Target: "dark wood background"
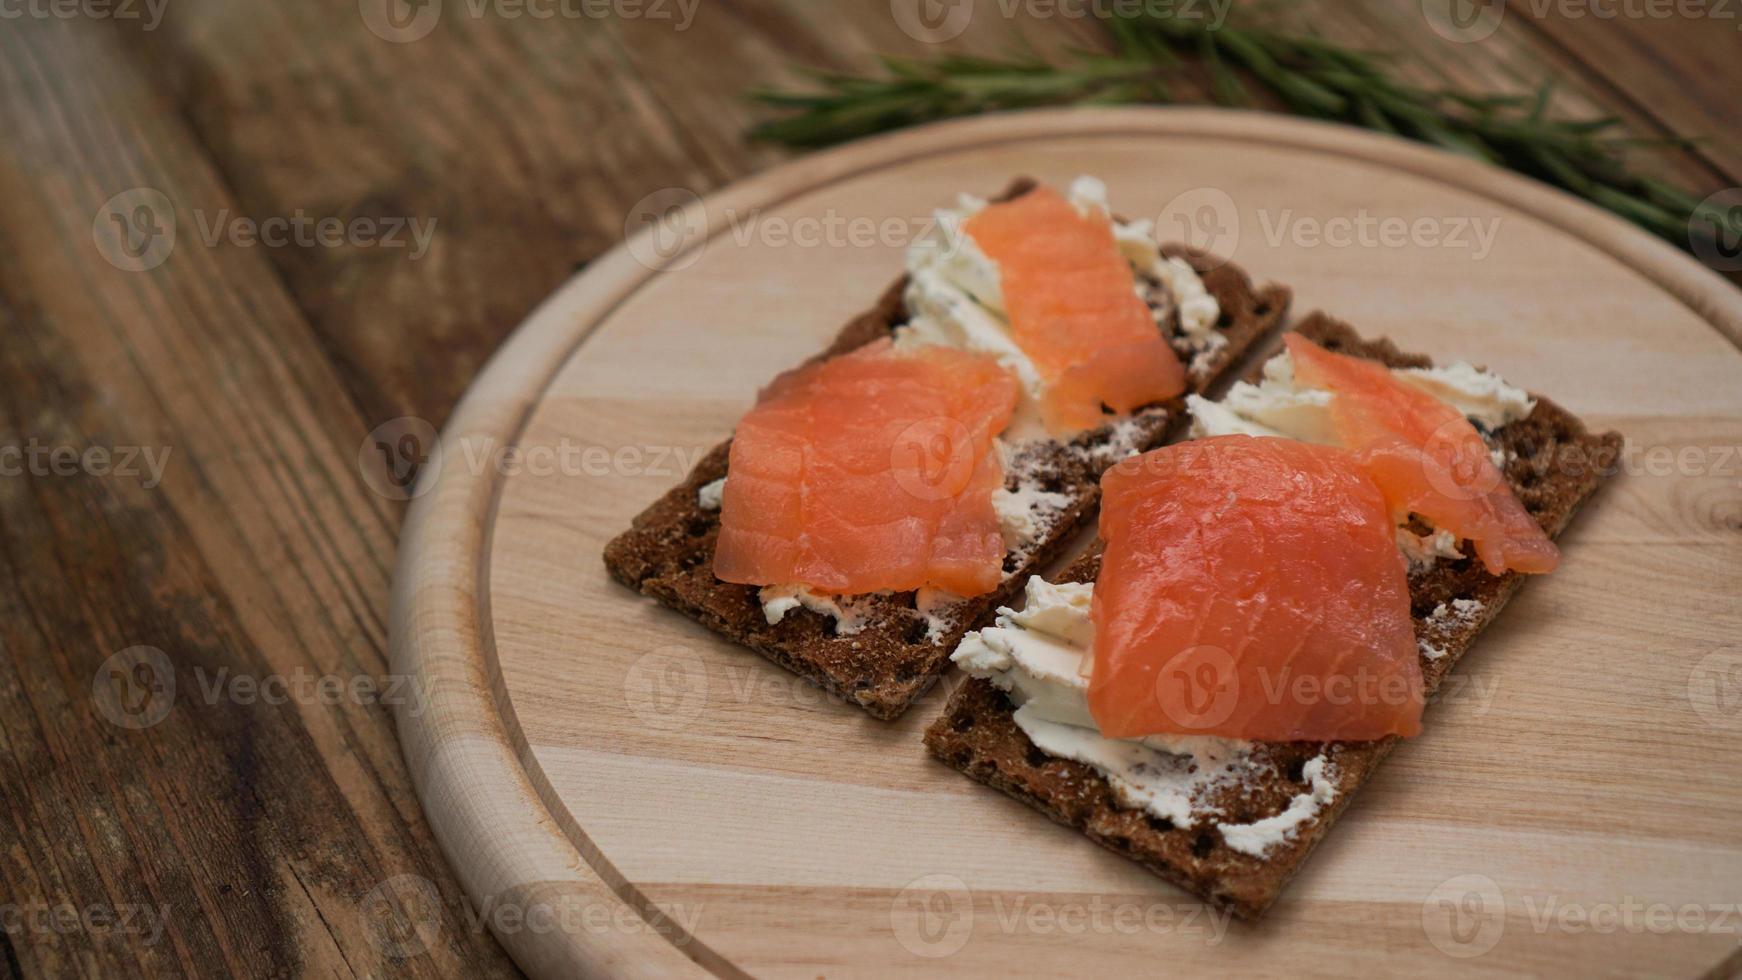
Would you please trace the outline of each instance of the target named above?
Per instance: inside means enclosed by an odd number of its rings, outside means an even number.
[[[387,672],[386,602],[402,503],[372,491],[359,474],[358,451],[374,426],[405,415],[440,424],[484,359],[543,296],[622,237],[629,208],[652,190],[678,186],[705,193],[786,156],[740,139],[759,112],[738,96],[748,84],[792,81],[791,65],[864,70],[876,53],[1006,52],[1020,30],[1044,49],[1102,44],[1092,25],[1067,17],[1005,19],[985,0],[964,36],[939,46],[904,35],[885,0],[699,0],[683,30],[676,19],[510,16],[515,7],[450,1],[426,38],[390,44],[364,24],[370,0],[161,0],[160,20],[139,0],[108,15],[44,13],[0,20],[0,445],[26,451],[0,481],[0,975],[510,975],[515,967],[472,917],[423,820],[385,707],[370,697],[248,697],[233,679],[380,677]],[[1523,92],[1550,73],[1564,81],[1559,107],[1621,114],[1638,135],[1707,135],[1699,147],[1644,156],[1643,165],[1702,194],[1742,184],[1740,18],[1570,17],[1516,1],[1492,38],[1456,45],[1433,33],[1416,0],[1317,0],[1288,14],[1339,41],[1402,52],[1401,70],[1424,81]],[[430,248],[206,243],[204,230],[221,217],[297,216],[435,221]],[[96,241],[114,196],[138,187],[160,191],[176,211],[178,241],[160,266],[137,272]],[[162,650],[178,691],[139,687],[133,708],[167,705],[168,715],[146,728],[92,692],[159,676],[112,657],[140,645]],[[143,466],[54,465],[54,447],[145,448],[169,458],[159,485]],[[381,897],[423,879],[439,897],[409,957],[404,917]],[[131,928],[104,921],[102,909],[131,915]]]

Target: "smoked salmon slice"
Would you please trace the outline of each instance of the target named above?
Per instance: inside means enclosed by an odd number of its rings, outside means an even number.
[[[1285,337],[1298,381],[1333,392],[1329,411],[1340,442],[1360,455],[1400,524],[1411,512],[1471,543],[1488,571],[1497,575],[1509,569],[1526,573],[1547,573],[1559,565],[1559,551],[1535,519],[1524,509],[1490,456],[1487,445],[1471,423],[1452,405],[1397,380],[1387,368],[1377,362],[1336,354],[1294,333]]]
[[[723,581],[758,585],[797,584],[838,595],[933,587],[966,596],[983,594],[1000,584],[1005,549],[991,495],[1003,482],[1002,465],[993,440],[1011,418],[1019,393],[1019,382],[990,356],[937,346],[902,349],[883,339],[854,351],[783,374],[762,392],[756,405],[739,423],[730,450],[713,571]]]
[[[1065,434],[1105,424],[1103,404],[1122,414],[1181,394],[1186,386],[1181,362],[1162,335],[1147,305],[1137,296],[1134,272],[1118,248],[1108,215],[1094,210],[1085,215],[1051,188],[1040,187],[1012,200],[988,205],[969,218],[964,229],[983,253],[996,264],[1012,339],[1034,365],[1045,386],[1040,402],[1042,420],[1052,434]]]
[[[1126,459],[1104,475],[1100,533],[1106,544],[1092,599],[1094,634],[1087,702],[1103,736],[1133,738],[1161,734],[1206,735],[1259,740],[1362,740],[1418,734],[1423,703],[1422,678],[1411,620],[1405,560],[1396,545],[1393,522],[1378,488],[1352,452],[1283,438],[1236,435],[1195,440]]]

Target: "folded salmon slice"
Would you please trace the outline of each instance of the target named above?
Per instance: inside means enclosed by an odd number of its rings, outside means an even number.
[[[988,205],[969,219],[964,228],[975,243],[997,265],[1011,336],[1036,368],[1046,387],[1041,399],[1042,420],[1053,434],[1068,434],[1105,423],[1104,405],[1122,414],[1178,395],[1185,390],[1185,375],[1178,358],[1160,332],[1147,305],[1138,297],[1133,269],[1119,251],[1108,215],[1096,211],[1085,215],[1050,188],[1040,187],[1012,200]]]
[[[757,585],[800,584],[837,595],[931,587],[972,597],[998,586],[1005,550],[991,496],[1004,480],[994,438],[1010,420],[1019,392],[1018,381],[991,357],[932,345],[904,351],[884,339],[854,351],[783,374],[762,392],[757,405],[739,422],[730,451],[713,572],[723,581]]]
[[[1107,543],[1093,593],[1094,641],[1087,701],[1102,734],[1117,739],[1163,734],[1207,735],[1256,740],[1363,740],[1420,733],[1422,678],[1411,620],[1405,561],[1395,543],[1394,524],[1378,488],[1352,452],[1274,437],[1226,436],[1192,441],[1127,459],[1104,475],[1100,535]]]
[[[1397,380],[1389,370],[1376,362],[1334,353],[1294,333],[1285,337],[1298,381],[1333,392],[1330,414],[1340,442],[1358,453],[1382,491],[1399,524],[1413,511],[1437,527],[1471,541],[1486,568],[1496,576],[1509,569],[1526,573],[1547,573],[1559,565],[1559,551],[1536,520],[1524,509],[1490,456],[1488,447],[1474,427],[1454,406]]]

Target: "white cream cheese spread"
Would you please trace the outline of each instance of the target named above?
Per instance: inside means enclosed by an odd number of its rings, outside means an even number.
[[[721,477],[706,484],[699,488],[697,503],[698,507],[704,510],[718,510],[722,507],[725,477]]]
[[[1448,603],[1439,603],[1426,619],[1426,631],[1428,635],[1419,639],[1418,644],[1423,656],[1432,662],[1447,655],[1448,651],[1444,646],[1430,642],[1430,637],[1445,642],[1455,630],[1474,623],[1485,608],[1483,603],[1478,600],[1464,599],[1455,599]]]
[[[1089,765],[1106,777],[1121,803],[1169,820],[1176,827],[1188,828],[1217,810],[1204,802],[1206,790],[1243,779],[1259,771],[1252,742],[1207,736],[1154,735],[1139,739],[1110,739],[1101,735],[1087,705],[1087,680],[1078,672],[1093,641],[1092,584],[1050,583],[1037,576],[1028,580],[1022,609],[1000,608],[995,625],[966,635],[951,658],[967,674],[987,680],[1007,694],[1015,707],[1014,721],[1041,752]],[[1280,815],[1250,824],[1216,823],[1226,841],[1243,850],[1282,839],[1322,803],[1301,804],[1297,798]],[[1321,754],[1310,772],[1322,777],[1328,760]],[[1311,798],[1321,796],[1316,778]]]
[[[1048,438],[1037,409],[1043,386],[1039,373],[1011,336],[1004,308],[999,269],[964,230],[967,220],[988,202],[963,194],[955,208],[936,211],[936,231],[914,243],[907,253],[908,288],[905,295],[910,321],[896,332],[897,344],[940,344],[989,353],[1017,375],[1023,385],[1023,396],[1004,438],[1014,442]],[[1123,222],[1112,220],[1116,242],[1137,275],[1161,283],[1177,309],[1183,342],[1194,354],[1211,351],[1227,342],[1214,328],[1220,314],[1219,306],[1191,265],[1161,255],[1149,222]],[[1073,181],[1066,196],[1083,214],[1094,210],[1110,215],[1104,183],[1086,175]]]
[[[1449,630],[1472,623],[1479,617],[1485,607],[1482,601],[1462,598],[1446,603],[1438,604],[1428,617],[1428,622],[1431,627]]]
[[[1230,824],[1218,822],[1217,827],[1229,847],[1251,856],[1262,857],[1269,849],[1291,837],[1299,826],[1317,815],[1319,810],[1334,800],[1337,792],[1327,757],[1322,754],[1306,761],[1301,774],[1309,782],[1310,790],[1293,797],[1287,807],[1279,814],[1247,824]]]
[[[765,619],[771,626],[780,623],[789,612],[799,608],[804,608],[835,619],[835,635],[852,635],[862,631],[866,623],[865,613],[857,608],[856,597],[831,595],[819,592],[802,585],[772,585],[763,587],[759,592]]]
[[[1396,542],[1413,569],[1430,567],[1440,558],[1458,559],[1465,557],[1458,547],[1459,539],[1450,531],[1439,529],[1426,536],[1417,535],[1405,527],[1399,527],[1396,531]]]
[[[1265,363],[1261,383],[1237,382],[1219,403],[1188,395],[1188,407],[1193,417],[1192,438],[1236,434],[1283,436],[1309,442],[1335,445],[1337,441],[1329,413],[1330,391],[1297,385],[1291,356],[1284,350]],[[1392,372],[1399,380],[1447,402],[1489,432],[1528,416],[1536,405],[1527,393],[1493,374],[1460,362],[1448,368],[1402,369]]]
[[[1393,372],[1398,379],[1452,405],[1467,417],[1490,432],[1512,422],[1529,416],[1535,407],[1535,402],[1524,390],[1509,384],[1495,374],[1478,369],[1464,361],[1445,367],[1400,369]]]
[[[993,492],[992,499],[1006,550],[1014,550],[1035,541],[1045,527],[1050,527],[1050,522],[1043,523],[1046,517],[1058,513],[1070,505],[1074,498],[1063,493],[1049,491],[1024,481],[1014,491],[1001,487]]]

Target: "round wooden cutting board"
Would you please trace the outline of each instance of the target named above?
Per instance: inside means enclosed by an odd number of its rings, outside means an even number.
[[[1016,114],[925,128],[801,159],[701,200],[676,189],[645,200],[627,223],[641,232],[559,290],[499,352],[450,420],[404,531],[393,600],[394,667],[423,695],[400,713],[401,736],[430,822],[469,894],[468,919],[489,926],[530,973],[840,975],[1028,974],[1319,975],[1477,973],[1698,975],[1734,959],[1742,933],[1742,437],[1742,294],[1683,254],[1597,210],[1509,174],[1388,138],[1257,114],[1158,109]],[[919,742],[953,677],[895,723],[879,722],[607,579],[600,549],[728,432],[761,384],[814,351],[901,272],[905,245],[960,190],[990,195],[1024,172],[1060,186],[1079,173],[1101,176],[1122,215],[1159,218],[1161,237],[1206,243],[1263,279],[1293,286],[1296,317],[1318,307],[1439,359],[1474,359],[1628,439],[1626,466],[1563,537],[1564,566],[1526,588],[1473,650],[1421,737],[1397,749],[1261,924],[1241,924],[927,756]]]

